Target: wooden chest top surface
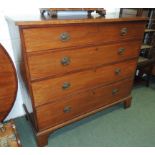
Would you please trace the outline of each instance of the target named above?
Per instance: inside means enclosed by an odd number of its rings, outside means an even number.
[[[132,21],[130,22],[139,21],[145,21],[148,19],[145,17],[130,17],[126,18],[122,17],[117,17],[113,16],[109,17],[105,16],[106,17],[98,17],[96,18],[84,16],[67,16],[69,17],[64,16],[55,18],[48,17],[50,18],[43,18],[42,16],[38,15],[29,17],[22,18],[19,18],[15,20],[17,25],[20,27],[24,27],[35,26],[40,27],[38,26],[48,25],[46,26],[53,24],[53,25],[62,24],[72,24],[89,23],[106,23],[121,22]]]

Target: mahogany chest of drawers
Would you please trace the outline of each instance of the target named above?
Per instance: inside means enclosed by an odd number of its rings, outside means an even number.
[[[40,146],[46,145],[48,141],[48,135],[55,130],[68,124],[81,119],[89,115],[97,112],[118,103],[123,102],[125,108],[129,107],[131,103],[131,91],[139,53],[140,45],[142,41],[146,18],[136,18],[125,18],[107,19],[103,18],[91,19],[83,19],[69,20],[61,19],[45,20],[21,22],[16,23],[19,27],[22,45],[23,64],[22,69],[24,77],[32,103],[33,113],[31,114],[38,144]]]

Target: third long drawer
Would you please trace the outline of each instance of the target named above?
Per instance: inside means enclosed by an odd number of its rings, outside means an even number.
[[[133,77],[135,72],[137,61],[137,59],[132,59],[134,60],[131,60],[115,64],[101,67],[85,71],[69,74],[60,77],[44,80],[37,82],[33,82],[32,85],[32,89],[34,100],[35,106],[41,105],[45,103],[47,103],[66,96],[66,95],[70,95],[79,91],[90,88],[95,87],[98,85],[110,84],[110,83],[118,81],[129,77]]]

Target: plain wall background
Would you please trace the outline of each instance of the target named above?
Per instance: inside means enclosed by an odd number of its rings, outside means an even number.
[[[21,8],[17,9],[13,8],[0,8],[0,42],[5,48],[13,60],[14,63],[16,68],[17,72],[19,72],[19,67],[21,59],[20,58],[20,54],[21,48],[19,42],[20,39],[18,35],[14,35],[13,37],[10,37],[10,33],[8,27],[8,25],[5,19],[5,16],[7,16],[14,19],[23,18],[28,16],[32,16],[37,15],[40,13],[39,10],[39,8]],[[18,82],[18,92],[16,100],[14,105],[10,113],[7,118],[7,119],[14,118],[24,115],[25,113],[22,106],[23,102],[23,98],[21,92],[23,91],[21,86],[20,77],[18,77],[19,81]],[[107,12],[108,17],[109,16],[113,15],[118,16],[119,12],[119,9],[113,8],[105,8]],[[13,33],[15,32],[10,32]],[[13,47],[12,45],[13,42]],[[12,31],[14,31],[13,29]]]

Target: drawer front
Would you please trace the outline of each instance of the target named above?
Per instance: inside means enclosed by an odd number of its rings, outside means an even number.
[[[129,42],[103,46],[99,46],[86,48],[82,48],[71,50],[67,50],[56,52],[48,51],[50,52],[44,52],[44,51],[39,54],[30,54],[28,57],[28,61],[30,72],[31,80],[34,80],[48,77],[60,74],[63,74],[68,73],[72,71],[76,71],[84,69],[102,65],[104,64],[116,62],[136,57],[139,55],[140,41],[129,41]]]
[[[23,29],[24,41],[25,39],[26,52],[38,51],[43,50],[53,49],[77,46],[81,45],[84,46],[88,44],[103,43],[101,42],[117,41],[127,39],[142,39],[144,30],[144,22],[123,22],[121,23],[98,23],[90,24],[70,25],[55,26],[51,27],[35,28]]]
[[[39,130],[40,130],[54,126],[74,118],[83,114],[89,112],[98,108],[118,101],[128,96],[130,93],[132,86],[132,79],[128,79],[108,86],[95,88],[88,91],[79,93],[70,97],[66,98],[63,100],[59,100],[53,103],[38,107],[36,110],[38,121]]]
[[[71,95],[69,94],[74,93],[77,91],[80,91],[84,89],[87,89],[92,87],[96,87],[97,85],[110,83],[126,78],[133,76],[135,71],[136,65],[136,60],[131,60],[133,61],[129,61],[112,65],[107,66],[98,68],[93,70],[89,70],[68,75],[56,78],[54,78],[37,82],[33,82],[32,85],[33,94],[34,100],[36,106],[53,101],[53,100],[58,99],[67,95]]]

